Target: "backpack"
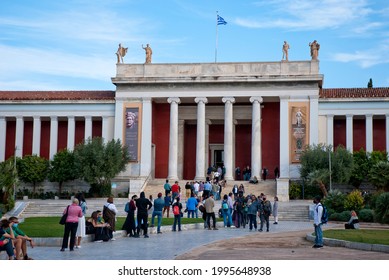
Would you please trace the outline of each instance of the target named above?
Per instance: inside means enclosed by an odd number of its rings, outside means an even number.
[[[173,214],[176,215],[180,215],[180,210],[178,205],[174,205],[173,208]]]
[[[321,220],[321,224],[326,224],[328,221],[328,211],[326,207],[327,206],[321,205],[323,209],[322,214]]]
[[[222,206],[223,211],[224,210],[228,210],[229,208],[228,203],[225,201],[223,201]]]

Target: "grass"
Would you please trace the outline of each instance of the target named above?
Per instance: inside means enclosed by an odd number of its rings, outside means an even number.
[[[323,235],[325,238],[329,238],[349,241],[354,242],[373,244],[389,245],[389,230],[371,229],[350,230],[338,229],[331,229],[323,231]]]
[[[20,229],[25,232],[28,236],[33,237],[62,237],[64,232],[64,226],[59,224],[60,217],[32,217],[30,218],[26,218],[23,223],[19,224]],[[185,224],[202,223],[204,222],[202,218],[181,218],[181,224]],[[118,217],[116,224],[116,230],[121,230],[123,224],[125,220],[125,217]],[[165,216],[162,220],[162,226],[166,226],[173,225],[174,219],[172,218],[165,218]],[[217,221],[223,221],[223,219],[218,218]],[[155,225],[157,225],[157,220],[155,217]],[[151,224],[151,219],[149,219],[149,224]]]

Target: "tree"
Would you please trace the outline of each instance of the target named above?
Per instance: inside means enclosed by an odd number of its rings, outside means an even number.
[[[36,155],[29,155],[17,160],[17,168],[18,176],[23,182],[28,183],[33,183],[33,191],[35,194],[36,184],[42,182],[46,179],[46,178],[49,165],[49,161],[47,159],[40,157]]]
[[[6,161],[0,163],[0,191],[2,195],[1,196],[1,203],[5,205],[6,210],[11,210],[14,206],[14,198],[13,200],[14,185],[17,184],[17,175],[14,164],[14,157],[10,158]]]
[[[367,178],[370,167],[369,166],[369,161],[368,154],[362,147],[359,151],[355,151],[353,154],[353,167],[352,174],[350,178],[350,182],[354,187],[358,188],[363,181]]]
[[[74,151],[76,166],[80,173],[80,175],[84,180],[92,185],[96,185],[100,188],[108,188],[111,192],[111,181],[116,175],[125,170],[127,164],[130,159],[127,148],[123,146],[119,140],[112,140],[105,144],[104,143],[102,138],[96,137],[97,138],[89,139],[84,143],[77,145]]]
[[[373,83],[372,78],[370,78],[368,83],[367,86],[369,88],[373,88]]]
[[[78,171],[75,165],[74,157],[74,153],[66,149],[60,151],[56,154],[54,156],[53,160],[50,161],[50,165],[48,173],[48,179],[52,182],[58,182],[59,186],[59,194],[63,193],[62,192],[62,186],[64,182],[72,180],[78,178]]]
[[[380,161],[371,168],[369,174],[369,181],[375,186],[379,189],[382,189],[386,191],[389,191],[389,163],[386,161]]]
[[[300,158],[301,165],[300,172],[301,177],[309,181],[310,183],[318,185],[324,196],[328,195],[327,187],[330,182],[330,174],[331,176],[331,181],[335,183],[347,183],[350,179],[353,163],[352,158],[352,154],[342,146],[338,146],[334,152],[332,152],[331,146],[327,146],[319,143],[318,145],[308,146],[303,152]],[[329,161],[331,157],[331,175],[330,172],[330,166]]]

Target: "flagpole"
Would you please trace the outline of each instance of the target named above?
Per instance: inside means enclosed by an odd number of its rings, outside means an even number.
[[[217,55],[218,39],[218,11],[216,11],[216,36],[215,51],[215,64],[217,61]]]

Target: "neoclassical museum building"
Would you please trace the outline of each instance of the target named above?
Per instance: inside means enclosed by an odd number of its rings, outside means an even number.
[[[269,169],[269,178],[274,178],[273,170],[278,167],[281,175],[277,180],[277,194],[281,200],[288,200],[289,179],[299,178],[299,166],[300,154],[306,145],[322,143],[334,146],[342,145],[351,151],[360,149],[389,151],[389,88],[323,88],[323,75],[319,71],[319,60],[301,61],[226,63],[150,64],[132,64],[118,63],[116,76],[112,78],[116,91],[0,91],[0,162],[14,155],[21,157],[32,154],[50,159],[61,149],[72,149],[79,143],[90,137],[103,137],[105,141],[118,138],[128,147],[131,158],[126,171],[116,178],[118,186],[135,188],[151,178],[160,178],[192,180],[205,180],[208,166],[225,165],[227,181],[235,179],[235,167],[251,166],[252,175],[261,178],[262,168]]]

